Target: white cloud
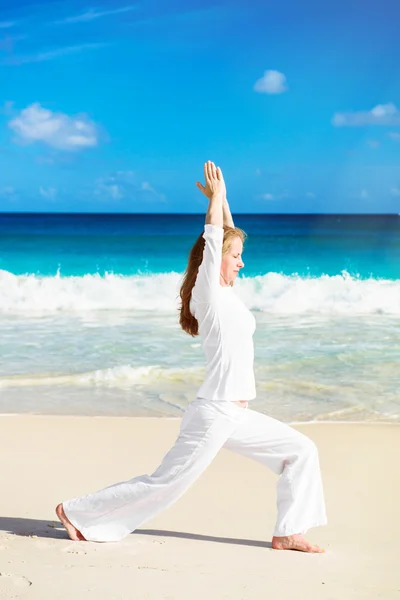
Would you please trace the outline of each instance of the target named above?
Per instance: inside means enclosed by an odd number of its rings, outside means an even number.
[[[381,146],[381,142],[377,140],[374,140],[370,139],[372,140],[367,140],[367,143],[370,148],[376,149],[380,147]]]
[[[349,198],[357,200],[366,200],[370,198],[370,195],[368,190],[366,189],[361,189],[360,191],[353,193],[349,195]]]
[[[57,194],[57,189],[53,187],[43,188],[45,187],[40,186],[39,188],[39,192],[42,197],[46,199],[50,199],[51,200],[55,198]]]
[[[0,195],[7,196],[15,193],[15,189],[11,186],[6,186],[2,188],[0,188]]]
[[[13,186],[5,186],[2,188],[0,188],[0,199],[3,199],[9,202],[13,202],[18,200],[19,198],[18,194]]]
[[[12,28],[15,24],[15,22],[9,21],[2,21],[4,22],[0,22],[0,29],[5,29]]]
[[[311,199],[315,199],[316,197],[315,193],[311,192],[307,192],[306,195],[307,197]]]
[[[142,181],[141,188],[142,190],[147,191],[154,192],[154,190],[150,184],[148,182],[144,181],[143,183]]]
[[[271,193],[264,193],[256,196],[256,199],[261,200],[267,202],[278,202],[281,197],[280,195],[276,195]]]
[[[102,11],[98,11],[95,9],[90,9],[85,12],[75,16],[66,18],[66,19],[60,21],[56,21],[55,24],[62,24],[82,22],[88,22],[105,16],[109,16],[113,15],[127,12],[131,11],[136,7],[132,6],[128,6],[120,8]]]
[[[390,132],[389,131],[388,136],[395,141],[400,141],[400,132]]]
[[[114,200],[119,200],[124,197],[124,193],[121,186],[115,183],[100,180],[98,181],[97,192],[96,190],[97,195],[104,195],[108,196]]]
[[[254,90],[259,93],[270,94],[280,94],[287,91],[286,78],[284,74],[278,71],[272,70],[266,70],[262,78],[258,79],[254,85]]]
[[[0,113],[10,116],[13,114],[14,101],[5,101],[3,105],[3,106],[0,107]]]
[[[122,187],[117,184],[113,184],[108,186],[108,191],[111,197],[112,198],[116,200],[120,199],[124,196],[123,192],[121,188]]]
[[[117,171],[117,172],[103,178],[98,179],[95,186],[94,194],[103,199],[109,199],[118,200],[125,198],[135,200],[144,198],[148,201],[155,200],[166,202],[166,198],[164,194],[157,192],[151,184],[146,181],[140,182],[137,177],[134,171]]]
[[[259,194],[256,198],[267,201],[276,201],[295,198],[293,197],[296,197],[287,190],[284,190],[284,191],[278,194],[268,193]]]
[[[13,52],[16,45],[16,42],[26,39],[27,35],[10,35],[6,34],[0,41],[0,50],[10,54]]]
[[[155,195],[158,199],[164,202],[165,202],[166,199],[164,194],[161,194],[156,191],[147,181],[143,181],[141,185],[141,190],[146,192],[150,192],[150,193]]]
[[[44,108],[38,103],[34,103],[21,111],[18,116],[7,123],[17,136],[17,140],[21,142],[28,143],[41,142],[55,148],[65,150],[79,150],[85,148],[96,146],[98,143],[98,138],[99,134],[95,124],[85,116],[75,117],[71,117],[61,112],[55,113],[50,110]]]
[[[95,195],[106,199],[121,200],[125,195],[125,189],[123,184],[128,183],[133,180],[134,174],[133,172],[122,172],[118,171],[115,175],[111,175],[97,180],[95,186]]]
[[[332,120],[332,124],[337,127],[350,126],[382,125],[387,126],[396,125],[400,125],[400,112],[393,103],[387,103],[389,104],[378,105],[369,111],[360,111],[339,113],[335,113]]]
[[[89,49],[95,49],[110,45],[106,43],[88,43],[86,44],[56,48],[52,51],[42,52],[30,55],[15,56],[9,57],[3,60],[3,64],[10,65],[19,65],[52,60],[56,58],[80,52]]]
[[[396,197],[400,196],[400,188],[396,187],[392,187],[390,191],[391,195]]]

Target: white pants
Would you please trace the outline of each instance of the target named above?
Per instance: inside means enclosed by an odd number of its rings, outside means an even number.
[[[176,501],[203,472],[222,447],[226,448],[259,461],[280,476],[277,486],[277,520],[274,536],[283,536],[305,532],[308,528],[326,524],[326,516],[317,449],[310,439],[287,425],[265,415],[239,406],[232,402],[215,402],[197,398],[188,407],[183,418],[179,435],[174,445],[153,474],[136,477],[128,481],[116,484],[92,494],[62,503],[65,513],[73,525],[90,541],[118,541]]]

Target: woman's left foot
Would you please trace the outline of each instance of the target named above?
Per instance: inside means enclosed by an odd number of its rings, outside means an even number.
[[[316,545],[313,545],[306,540],[303,535],[299,534],[295,534],[288,536],[280,537],[274,536],[272,540],[272,548],[278,550],[294,550],[303,552],[314,553],[321,553],[325,552],[325,550]]]
[[[65,514],[62,503],[56,507],[56,513],[63,526],[64,526],[71,540],[76,541],[86,541],[86,540],[80,531],[76,528],[74,526],[69,520]]]

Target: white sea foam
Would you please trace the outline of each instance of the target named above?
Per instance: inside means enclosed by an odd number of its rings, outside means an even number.
[[[164,383],[168,382],[176,384],[181,382],[188,383],[200,383],[204,375],[204,367],[167,368],[156,365],[151,365],[136,367],[129,365],[123,365],[116,367],[103,369],[87,372],[64,375],[47,373],[32,375],[18,375],[0,378],[0,389],[4,389],[20,387],[55,386],[85,386],[99,385],[113,387],[125,387],[135,385],[156,385],[158,381]]]
[[[170,273],[151,275],[122,276],[113,274],[63,277],[59,275],[52,277],[44,277],[31,274],[19,276],[0,269],[0,311],[19,314],[78,311],[121,310],[175,312],[179,306],[179,288],[182,276],[178,273]],[[334,276],[323,275],[319,278],[281,275],[277,273],[239,278],[234,289],[250,309],[276,314],[301,314],[308,313],[334,315],[383,314],[400,315],[400,280],[358,279],[345,273]]]

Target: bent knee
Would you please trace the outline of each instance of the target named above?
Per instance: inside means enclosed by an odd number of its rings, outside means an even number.
[[[298,441],[296,447],[297,452],[299,456],[318,456],[318,449],[315,443],[309,438],[302,433]]]

